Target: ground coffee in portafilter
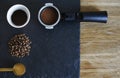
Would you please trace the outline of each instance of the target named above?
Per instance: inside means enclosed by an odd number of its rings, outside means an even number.
[[[55,23],[58,19],[58,12],[56,11],[57,10],[52,7],[48,7],[44,9],[43,9],[42,13],[41,11],[40,17],[43,23],[49,25],[51,25]]]
[[[27,15],[24,11],[20,10],[15,11],[12,15],[12,22],[16,25],[21,25],[25,24],[25,23],[27,20]]]

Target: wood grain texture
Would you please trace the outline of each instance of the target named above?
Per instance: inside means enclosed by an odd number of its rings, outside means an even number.
[[[81,11],[104,11],[104,10],[108,11],[108,15],[109,15],[108,19],[108,23],[107,24],[95,23],[81,23],[81,39],[80,37],[81,45],[81,64],[80,77],[83,78],[120,78],[120,20],[120,0],[81,0]]]

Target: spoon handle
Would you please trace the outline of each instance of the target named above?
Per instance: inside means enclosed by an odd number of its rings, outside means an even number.
[[[0,68],[0,72],[9,72],[13,71],[13,68]]]

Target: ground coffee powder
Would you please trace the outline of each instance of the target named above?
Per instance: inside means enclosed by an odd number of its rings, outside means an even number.
[[[41,13],[40,17],[42,21],[44,24],[51,25],[55,23],[58,19],[58,12],[56,11],[57,10],[52,7],[48,7],[44,9],[43,10]]]

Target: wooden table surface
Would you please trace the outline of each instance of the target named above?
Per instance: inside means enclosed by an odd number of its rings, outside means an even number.
[[[80,34],[81,40],[80,38],[81,44],[81,64],[80,69],[81,67],[80,74],[81,74],[80,77],[83,78],[120,78],[120,0],[81,0],[81,11],[104,11],[104,10],[108,11],[109,19],[108,17],[108,22],[107,24],[95,23],[81,23],[81,36]]]

